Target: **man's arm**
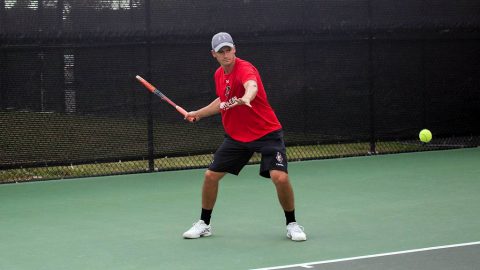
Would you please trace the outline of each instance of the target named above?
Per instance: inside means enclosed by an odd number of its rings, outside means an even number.
[[[237,102],[240,106],[241,105],[243,104],[248,106],[251,107],[250,102],[255,98],[258,91],[258,89],[257,82],[253,80],[248,80],[248,81],[244,83],[245,92],[244,96],[240,98]]]
[[[186,119],[191,119],[193,120],[189,122],[198,121],[202,118],[214,115],[220,112],[220,98],[217,98],[208,105],[198,110],[194,111],[188,112],[185,118]]]
[[[238,98],[234,97],[229,101],[220,103],[220,109],[225,110],[227,110],[234,107],[238,105],[245,105],[251,107],[252,107],[250,103],[256,96],[256,95],[258,91],[258,87],[256,81],[252,80],[248,80],[248,81],[244,83],[245,92],[243,96],[244,97]]]

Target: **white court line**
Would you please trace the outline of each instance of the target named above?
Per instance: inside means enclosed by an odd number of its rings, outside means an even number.
[[[370,255],[354,257],[339,259],[328,260],[322,261],[312,262],[297,264],[288,265],[272,267],[262,268],[250,269],[253,270],[267,270],[282,269],[294,267],[302,267],[308,269],[313,268],[312,264],[313,265],[327,264],[330,263],[341,262],[357,260],[372,258],[387,256],[404,254],[411,253],[426,251],[434,250],[451,248],[467,246],[480,244],[480,241],[476,242],[473,242],[457,244],[440,246],[408,250],[395,252],[385,253]]]

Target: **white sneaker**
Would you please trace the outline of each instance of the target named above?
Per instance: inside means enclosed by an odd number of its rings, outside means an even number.
[[[306,238],[306,234],[304,232],[304,228],[295,222],[292,222],[287,225],[287,237],[294,241],[304,241],[308,238]]]
[[[193,224],[193,225],[190,229],[183,234],[184,239],[185,238],[192,239],[196,239],[196,238],[209,236],[212,234],[211,231],[211,226],[206,224],[203,220],[200,220]]]

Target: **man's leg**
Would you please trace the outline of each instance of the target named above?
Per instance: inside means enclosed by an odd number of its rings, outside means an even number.
[[[222,172],[215,172],[207,169],[206,173],[205,171],[205,176],[202,191],[202,207],[203,209],[212,210],[215,204],[218,192],[219,181],[224,177],[226,173]]]
[[[211,235],[210,217],[217,198],[219,181],[221,180],[226,173],[220,173],[209,170],[205,172],[204,182],[202,190],[202,208],[200,220],[193,224],[193,226],[187,231],[183,235],[184,238],[194,239],[197,238]]]
[[[306,235],[304,232],[303,227],[296,223],[295,217],[294,192],[289,180],[288,173],[278,170],[270,170],[270,176],[276,188],[279,201],[284,211],[286,219],[287,229],[287,237],[295,241],[306,241]]]
[[[279,201],[284,211],[290,212],[295,209],[294,204],[294,193],[291,185],[289,179],[288,175],[286,172],[278,170],[270,170],[270,176],[274,185],[275,185]]]

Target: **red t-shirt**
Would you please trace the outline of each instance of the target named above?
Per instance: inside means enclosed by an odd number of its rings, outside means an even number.
[[[225,111],[221,111],[222,120],[225,131],[231,138],[241,142],[250,142],[260,138],[273,131],[281,129],[282,127],[268,101],[259,73],[255,67],[250,63],[237,57],[235,61],[234,68],[230,74],[224,74],[223,68],[219,66],[214,75],[216,87],[216,93],[222,102],[226,102],[235,97],[238,98],[244,97],[245,89],[243,85],[247,80],[253,80],[257,82],[258,90],[256,96],[251,102],[252,108],[245,105],[239,105]]]

